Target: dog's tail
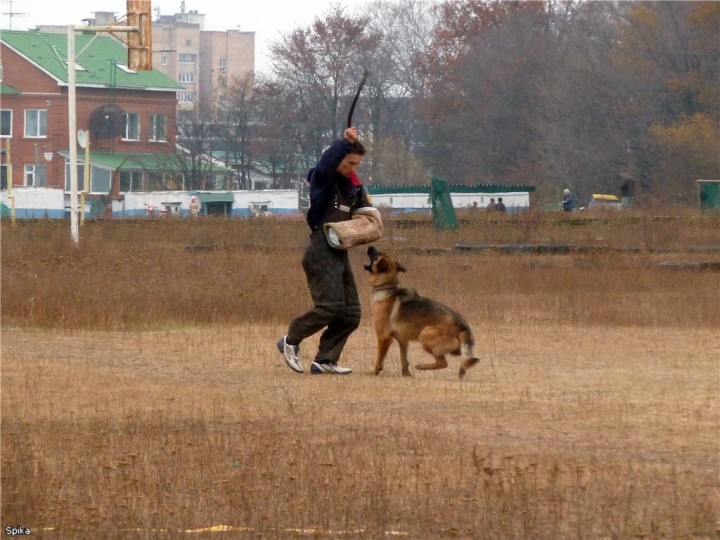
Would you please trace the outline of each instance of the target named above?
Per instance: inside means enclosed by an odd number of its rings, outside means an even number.
[[[460,333],[461,351],[461,355],[463,359],[459,371],[459,378],[461,379],[466,375],[467,370],[479,362],[479,358],[475,357],[473,352],[474,344],[474,339],[471,332],[468,327],[468,329]]]
[[[459,378],[462,379],[465,375],[468,369],[473,366],[481,360],[477,357],[473,357],[467,359],[463,361],[459,370]]]

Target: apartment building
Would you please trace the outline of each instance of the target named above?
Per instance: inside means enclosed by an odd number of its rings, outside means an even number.
[[[178,110],[189,109],[195,101],[202,99],[214,99],[221,93],[226,85],[232,83],[233,79],[253,77],[255,69],[255,32],[249,32],[236,30],[210,31],[205,30],[205,15],[195,10],[186,11],[184,1],[182,1],[180,12],[170,15],[161,15],[158,11],[152,25],[153,38],[153,66],[181,84],[184,89],[178,95]]]
[[[152,23],[153,67],[179,83],[183,88],[178,94],[178,111],[191,109],[195,102],[202,99],[213,99],[235,78],[253,77],[255,70],[255,32],[234,30],[205,31],[205,15],[195,10],[186,11],[184,0],[180,3],[180,12],[170,15],[161,15],[159,9],[155,9],[155,18]],[[90,25],[105,26],[117,24],[118,14],[113,12],[99,11],[85,21]],[[45,26],[37,27],[42,32],[66,33],[67,26]]]

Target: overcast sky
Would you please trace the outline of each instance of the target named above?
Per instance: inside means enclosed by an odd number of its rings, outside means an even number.
[[[254,31],[256,39],[256,72],[267,72],[269,68],[268,56],[268,45],[295,28],[309,26],[316,17],[322,17],[333,4],[348,6],[347,13],[354,14],[358,6],[370,4],[368,0],[185,0],[185,12],[193,10],[205,15],[205,30],[218,30],[239,29],[243,31]],[[82,19],[92,17],[92,12],[103,11],[115,12],[118,17],[126,15],[126,0],[0,0],[1,16],[0,29],[23,30],[46,24],[69,25],[81,25]],[[163,16],[181,12],[181,0],[152,0],[153,11],[158,8]],[[16,13],[12,17],[8,13]]]

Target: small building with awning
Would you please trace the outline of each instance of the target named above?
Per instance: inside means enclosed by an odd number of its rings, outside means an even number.
[[[106,203],[112,200],[119,200],[129,192],[184,191],[190,189],[185,179],[186,171],[191,169],[187,162],[187,158],[181,155],[167,154],[134,154],[91,151],[87,154],[88,168],[86,164],[86,153],[81,153],[78,157],[78,190],[85,193],[89,199],[100,198]],[[203,183],[209,187],[227,184],[226,179],[234,174],[233,170],[213,162],[203,164]],[[229,201],[207,200],[210,213],[226,213],[219,203]],[[69,152],[63,151],[58,153],[65,158],[69,157]],[[70,190],[68,173],[65,189]],[[86,182],[86,170],[88,179]]]
[[[200,213],[203,215],[219,215],[228,216],[232,215],[233,211],[234,195],[230,192],[197,192],[196,194],[201,204],[201,208]]]

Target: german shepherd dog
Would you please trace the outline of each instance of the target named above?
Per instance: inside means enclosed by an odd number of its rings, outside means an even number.
[[[443,304],[419,295],[414,289],[403,288],[399,286],[399,273],[406,271],[405,267],[387,255],[370,246],[367,250],[369,262],[362,265],[369,273],[368,283],[373,287],[372,304],[372,320],[378,343],[378,348],[374,374],[378,375],[382,371],[385,358],[393,339],[397,340],[400,348],[402,375],[411,376],[407,355],[409,341],[419,341],[424,349],[435,358],[435,362],[415,365],[417,370],[441,369],[448,366],[446,354],[461,356],[461,364],[458,377],[463,378],[467,370],[480,361],[473,353],[474,341],[471,329],[461,315]]]

